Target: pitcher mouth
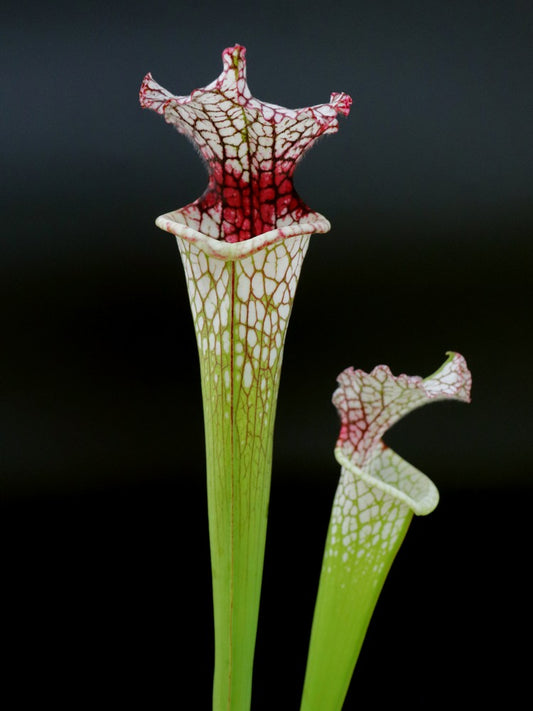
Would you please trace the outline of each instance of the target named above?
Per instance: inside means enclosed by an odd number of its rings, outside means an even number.
[[[213,238],[198,231],[181,221],[179,211],[163,214],[156,219],[155,224],[161,229],[192,244],[196,245],[209,256],[226,261],[236,260],[252,255],[265,248],[292,237],[310,235],[315,233],[322,234],[329,232],[331,225],[325,217],[318,213],[309,213],[302,221],[278,227],[240,242],[227,242]]]

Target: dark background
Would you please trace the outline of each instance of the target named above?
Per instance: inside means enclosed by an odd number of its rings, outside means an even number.
[[[326,137],[298,167],[295,183],[305,201],[332,221],[331,234],[312,237],[288,333],[278,412],[269,536],[253,709],[297,708],[323,541],[339,469],[331,456],[339,425],[330,400],[338,372],[350,365],[367,369],[385,362],[396,372],[427,375],[439,366],[449,348],[465,355],[475,378],[471,406],[445,403],[414,413],[389,435],[389,444],[438,483],[442,503],[431,517],[415,520],[384,590],[359,662],[346,710],[371,703],[378,709],[403,699],[413,708],[428,708],[437,699],[463,709],[489,700],[509,704],[525,695],[530,628],[531,364],[531,269],[533,265],[532,70],[533,10],[530,2],[281,2],[238,4],[207,2],[85,2],[4,4],[0,24],[2,163],[2,289],[0,526],[2,545],[2,634],[4,701],[11,686],[19,702],[31,698],[76,708],[89,699],[160,708],[209,708],[211,679],[212,633],[200,387],[192,323],[176,243],[152,224],[157,215],[190,202],[204,190],[206,173],[192,146],[155,115],[138,108],[137,91],[146,71],[174,93],[185,94],[219,76],[221,50],[237,42],[247,46],[249,86],[256,97],[291,107],[327,102],[331,90],[353,95],[352,113],[335,136]]]

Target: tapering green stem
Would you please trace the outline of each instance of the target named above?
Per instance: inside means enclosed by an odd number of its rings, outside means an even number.
[[[316,603],[301,707],[301,711],[340,711],[376,604],[390,568],[409,526],[413,513],[407,505],[389,494],[354,477],[352,473],[343,468],[333,507],[327,538],[320,582]]]
[[[310,236],[297,236],[238,259],[224,260],[205,253],[201,247],[177,238],[186,274],[200,357],[206,440],[207,481],[215,630],[215,667],[213,697],[213,711],[247,711],[250,707],[252,673],[264,554],[269,496],[274,422],[284,339],[300,268]]]
[[[241,341],[235,331],[237,327],[232,313],[226,328],[220,334],[229,338],[229,351],[218,357],[215,350],[208,348],[201,358],[201,366],[205,427],[207,476],[215,629],[215,672],[213,696],[213,709],[248,709],[259,604],[266,531],[271,469],[272,441],[276,398],[280,370],[276,367],[264,373],[264,398],[260,409],[257,405],[257,388],[246,390],[243,386],[241,369],[236,367]],[[235,262],[228,262],[223,266],[229,273],[231,301],[234,297]]]

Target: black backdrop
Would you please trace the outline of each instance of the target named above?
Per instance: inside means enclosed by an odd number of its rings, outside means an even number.
[[[353,111],[336,136],[326,137],[299,166],[295,181],[303,199],[333,222],[331,234],[312,237],[288,334],[278,411],[270,526],[253,708],[297,708],[323,538],[338,471],[331,454],[339,426],[330,399],[338,372],[349,365],[368,369],[384,361],[396,372],[429,375],[452,349],[465,354],[475,378],[472,405],[441,404],[414,414],[391,432],[388,442],[440,485],[442,501],[434,515],[414,522],[377,608],[346,708],[369,701],[381,708],[403,696],[418,709],[442,698],[458,706],[521,695],[525,686],[522,640],[530,635],[528,605],[531,391],[532,146],[532,8],[527,2],[303,2],[233,5],[211,2],[85,2],[3,5],[1,26],[2,160],[2,376],[0,510],[5,677],[18,695],[76,706],[89,696],[128,703],[141,698],[154,709],[194,692],[196,708],[209,708],[212,643],[200,388],[192,325],[176,244],[153,226],[154,216],[193,201],[205,188],[205,171],[191,146],[159,118],[138,108],[137,91],[146,71],[174,93],[185,94],[219,75],[221,49],[238,42],[248,47],[248,81],[256,97],[291,107],[326,102],[332,90],[353,95]]]

